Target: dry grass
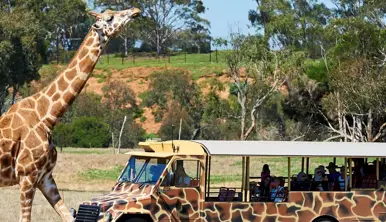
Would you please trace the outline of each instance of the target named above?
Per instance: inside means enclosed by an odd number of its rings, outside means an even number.
[[[10,188],[2,188],[0,191],[0,222],[15,222],[19,221],[19,193],[18,189]],[[60,218],[55,211],[49,204],[40,191],[37,191],[33,204],[32,213],[32,221],[41,222],[57,222],[61,221]],[[63,191],[64,196],[64,200],[68,208],[74,208],[77,210],[79,205],[84,201],[88,200],[94,196],[102,194],[99,192],[85,192]]]

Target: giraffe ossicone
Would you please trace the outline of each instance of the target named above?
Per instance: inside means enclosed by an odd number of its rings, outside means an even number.
[[[61,198],[56,184],[52,174],[57,158],[57,152],[52,143],[51,133],[55,125],[82,90],[97,62],[105,45],[113,37],[129,22],[140,15],[141,11],[135,7],[127,10],[117,11],[106,10],[102,13],[90,12],[89,14],[95,17],[96,21],[93,25],[66,69],[57,76],[55,80],[42,90],[34,95],[24,98],[12,106],[0,119],[0,187],[20,184],[20,221],[25,222],[31,221],[31,211],[36,188],[40,190],[54,209],[60,216],[63,221],[73,221],[74,219]]]

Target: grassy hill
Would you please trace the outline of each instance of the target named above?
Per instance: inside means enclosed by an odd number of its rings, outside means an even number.
[[[231,80],[226,77],[226,51],[219,51],[216,58],[216,51],[211,54],[180,54],[170,56],[170,63],[168,57],[161,57],[159,58],[147,56],[137,57],[129,57],[122,59],[121,57],[113,55],[102,55],[94,70],[92,75],[83,91],[84,92],[92,92],[101,95],[103,86],[109,81],[113,81],[118,80],[124,83],[133,90],[136,95],[136,100],[138,105],[142,102],[141,95],[148,90],[150,79],[150,75],[154,72],[166,69],[182,69],[191,72],[192,80],[197,82],[205,94],[208,88],[206,83],[209,79],[215,77],[222,82],[228,82]],[[145,129],[146,133],[157,133],[162,123],[156,123],[155,119],[150,108],[145,107],[143,110],[142,118],[138,118],[137,122]],[[44,65],[40,71],[41,75],[53,75],[55,65]],[[227,98],[228,92],[226,91],[221,93],[221,98]],[[66,68],[67,64],[62,62],[60,69]],[[44,81],[41,85],[49,83]]]

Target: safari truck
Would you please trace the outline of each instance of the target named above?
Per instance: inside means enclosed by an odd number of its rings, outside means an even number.
[[[386,221],[386,197],[384,187],[386,183],[384,179],[386,150],[382,143],[358,143],[274,141],[149,141],[138,143],[144,152],[128,152],[128,160],[112,191],[81,204],[76,215],[76,221],[102,221],[106,222],[117,221],[284,221],[328,222],[345,221]],[[224,185],[214,187],[220,181],[212,182],[219,175],[212,175],[212,170],[216,167],[233,175],[241,185]],[[280,159],[279,167],[286,175],[260,177],[262,166],[271,164],[272,158]],[[327,180],[319,181],[315,179],[322,170],[320,164],[327,160],[329,173],[325,171],[326,178],[338,172],[340,180],[332,181]],[[237,162],[226,164],[219,164],[227,158]],[[298,175],[292,175],[291,168],[301,171]],[[239,166],[240,172],[234,173],[234,166]],[[340,163],[344,166],[340,170],[336,163]],[[356,176],[364,169],[365,175]],[[313,166],[318,166],[315,171],[309,168]],[[262,165],[257,167],[258,162]]]

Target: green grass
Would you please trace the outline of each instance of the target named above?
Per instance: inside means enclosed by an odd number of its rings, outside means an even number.
[[[64,147],[62,153],[82,154],[114,154],[114,152],[112,148],[78,148],[68,147]],[[132,149],[122,149],[121,148],[120,153],[124,153],[129,151]],[[57,151],[60,152],[61,152],[59,147],[57,147]]]
[[[175,55],[170,57],[170,64],[167,57],[162,57],[158,59],[154,57],[136,57],[135,64],[130,57],[124,60],[124,62],[122,65],[122,58],[116,57],[109,55],[109,62],[107,62],[107,54],[100,57],[100,62],[96,65],[96,69],[101,69],[105,70],[114,69],[121,70],[126,68],[139,67],[152,67],[167,68],[165,67],[181,68],[185,69],[191,72],[194,79],[198,79],[200,76],[214,73],[217,74],[222,73],[223,70],[226,69],[226,51],[218,51],[218,63],[216,60],[215,53],[212,53],[212,62],[210,62],[210,58],[209,54],[186,54],[186,63],[184,54]]]
[[[89,180],[117,180],[118,177],[121,173],[124,167],[123,165],[117,165],[113,167],[112,168],[103,170],[99,169],[90,169],[85,172],[78,173],[79,176],[84,179]]]
[[[213,184],[220,184],[226,182],[235,182],[243,180],[241,175],[211,175],[210,180],[212,185]]]

